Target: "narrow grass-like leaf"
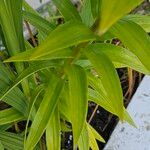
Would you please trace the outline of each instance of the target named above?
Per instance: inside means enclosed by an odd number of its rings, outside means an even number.
[[[49,82],[47,87],[45,93],[44,97],[40,105],[36,115],[31,126],[28,137],[27,138],[25,145],[25,150],[32,150],[38,142],[40,138],[44,132],[47,126],[49,120],[50,120],[57,105],[59,96],[61,92],[63,85],[63,81],[58,79],[52,75]]]
[[[88,103],[87,96],[87,79],[85,71],[81,67],[74,65],[72,65],[72,66],[66,69],[67,75],[68,75],[69,83],[69,102],[70,108],[71,120],[73,132],[74,140],[74,147],[78,146],[76,145],[78,141],[82,131],[85,124],[87,112],[87,107]]]
[[[14,87],[4,98],[2,93],[1,95],[0,93],[0,97],[2,97],[2,101],[10,105],[11,106],[12,106],[17,110],[22,113],[25,117],[27,117],[28,111],[28,105],[27,100],[25,96],[22,92],[18,87]],[[9,85],[5,86],[8,87],[8,86]],[[2,90],[3,91],[5,88]]]
[[[146,68],[150,71],[150,60],[149,62],[150,56],[150,38],[147,34],[140,26],[133,22],[128,20],[119,20],[110,30],[110,32],[120,39],[126,47],[128,47],[139,59]]]
[[[133,15],[131,14],[124,17],[127,18],[127,19],[132,21],[140,25],[146,32],[150,32],[150,15],[145,15],[135,14]]]
[[[44,56],[33,59],[31,56],[32,54],[35,50],[35,49],[28,50],[24,52],[23,52],[11,57],[12,58],[9,58],[3,62],[13,62],[28,61],[33,61],[44,60],[48,60],[61,59],[65,59],[73,57],[71,56],[72,52],[71,49],[67,48],[65,49],[59,50],[50,52],[49,54]]]
[[[0,140],[3,145],[5,149],[12,150],[23,150],[23,137],[20,136],[20,135],[9,132],[2,132],[1,130],[0,135]]]
[[[69,122],[71,122],[71,115],[70,110],[69,95],[69,91],[68,84],[65,84],[63,88],[62,93],[60,97],[59,106],[59,110],[62,116],[66,118],[65,119]]]
[[[22,0],[16,0],[15,3],[13,1],[7,0],[1,0],[0,11],[0,17],[1,15],[0,21],[1,26],[4,36],[6,44],[7,51],[10,56],[14,55],[21,51],[24,51],[25,49],[25,47],[23,35],[22,15]],[[23,92],[24,90],[25,95],[29,95],[29,93],[30,93],[28,84],[27,80],[23,80],[21,84],[22,84]],[[21,73],[24,69],[24,64],[22,63],[16,63],[18,64],[14,64],[17,71],[17,73]]]
[[[96,139],[95,138],[93,134],[93,133],[89,127],[88,126],[88,131],[89,141],[89,145],[92,150],[99,150]]]
[[[0,95],[1,99],[0,100],[1,100],[8,104],[12,106],[20,112],[25,116],[27,116],[28,108],[28,106],[25,95],[23,93],[18,87],[15,87],[6,97],[2,98],[4,93],[5,89],[7,89],[10,84],[12,84],[13,79],[14,81],[14,75],[12,71],[11,73],[11,69],[7,66],[3,64],[0,61]],[[22,111],[23,110],[25,111]]]
[[[27,0],[23,0],[23,7],[25,10],[26,11],[38,16],[40,16],[40,14],[33,8],[25,1]]]
[[[101,52],[97,53],[91,50],[87,50],[85,51],[86,55],[91,62],[94,67],[96,70],[100,78],[104,89],[105,89],[105,93],[108,99],[110,99],[109,102],[115,107],[113,107],[117,113],[121,120],[122,119],[123,121],[123,97],[120,83],[119,78],[115,69],[112,63],[106,55]]]
[[[86,25],[90,27],[94,22],[94,19],[92,13],[92,8],[91,4],[92,0],[84,0],[83,2],[83,6],[81,7],[83,7],[81,11],[82,22],[86,24]]]
[[[90,29],[89,29],[81,23],[74,21],[76,22],[71,21],[59,26],[55,30],[51,32],[45,40],[37,47],[33,50],[25,52],[24,54],[19,54],[15,59],[19,59],[20,55],[21,55],[21,58],[31,60],[38,60],[38,57],[40,60],[41,56],[43,58],[48,55],[59,50],[67,48],[71,46],[76,45],[80,43],[88,41],[92,41],[96,39],[98,37],[94,35]],[[10,59],[7,61],[11,61],[11,57]]]
[[[36,101],[41,93],[44,89],[42,88],[44,88],[42,84],[38,86],[37,87],[34,91],[31,97],[29,107],[29,112],[27,118],[26,127],[25,128],[24,145],[25,143],[26,137],[28,129],[29,121],[32,120],[33,121],[36,114],[36,110],[34,106],[35,106]]]
[[[0,98],[2,99],[10,93],[22,80],[28,77],[34,73],[43,69],[50,68],[56,66],[58,63],[53,62],[49,61],[44,61],[43,63],[41,62],[34,64],[30,66],[21,73],[11,86],[9,86],[5,89],[3,89],[3,96],[2,94]]]
[[[7,108],[9,109],[1,110],[0,113],[0,125],[2,125],[10,123],[17,121],[23,120],[24,118],[24,116],[19,112],[13,108]]]
[[[23,50],[25,49],[24,44],[23,35],[22,18],[22,0],[17,0],[14,4],[12,1],[6,0],[7,1],[1,0],[0,12],[1,16],[1,24],[4,35],[8,49],[10,54],[14,54],[18,52],[19,52],[20,49]]]
[[[58,110],[57,106],[51,118],[48,123],[48,124],[46,128],[46,141],[47,149],[50,150],[60,150],[60,144],[61,136],[60,138],[61,134],[60,123],[59,108]]]
[[[87,126],[89,130],[91,130],[95,138],[96,139],[101,142],[105,143],[105,141],[101,136],[91,125],[87,123]]]
[[[114,107],[115,106],[110,103],[110,99],[105,95],[105,91],[99,78],[97,78],[94,76],[90,74],[88,74],[88,78],[89,84],[93,89],[89,88],[88,91],[88,98],[89,100],[94,102],[102,107],[106,110],[113,114],[118,116],[118,113],[115,111]],[[131,125],[135,127],[136,126],[134,122],[124,107],[124,120],[128,122]]]
[[[0,125],[0,132],[3,131],[7,130],[13,125],[11,124],[6,124],[4,125]]]
[[[81,19],[79,14],[77,10],[73,5],[70,0],[60,0],[62,1],[58,0],[52,0],[53,2],[56,6],[60,12],[64,17],[66,21],[71,20],[79,20],[80,22]]]
[[[2,144],[0,140],[0,150],[4,150],[4,146]]]
[[[128,13],[134,8],[142,2],[144,0],[106,0],[108,1],[104,0],[101,0],[100,15],[99,31],[98,31],[100,35],[101,35],[107,31],[114,23],[126,14]]]
[[[49,22],[43,18],[38,15],[25,11],[23,11],[23,16],[24,20],[28,21],[29,22],[38,29],[46,34],[50,33],[50,31],[51,31],[56,27]]]
[[[90,49],[95,51],[96,52],[102,51],[104,54],[108,56],[110,60],[114,63],[115,66],[120,67],[118,66],[123,66],[131,68],[145,74],[150,74],[150,73],[144,66],[140,61],[136,55],[135,55],[127,49],[124,48],[120,46],[116,46],[111,44],[100,43],[102,44],[93,44],[88,46],[87,49]]]
[[[88,41],[93,41],[96,37],[90,30],[81,23],[79,22],[71,21],[73,22],[68,22],[58,27],[52,32],[48,36],[43,43],[36,48],[35,49],[34,53],[31,56],[31,58],[35,59],[36,58],[47,55],[53,51],[60,50],[58,49],[63,49],[77,44]]]
[[[78,144],[79,150],[89,150],[89,138],[87,126],[85,124],[85,127],[83,129],[79,139]]]

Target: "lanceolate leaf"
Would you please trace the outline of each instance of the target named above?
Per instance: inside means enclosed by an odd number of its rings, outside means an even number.
[[[4,148],[0,140],[0,150],[4,150]]]
[[[89,29],[81,23],[74,21],[76,22],[70,21],[72,22],[68,22],[62,25],[61,25],[49,34],[47,38],[37,47],[33,50],[31,48],[31,52],[29,49],[27,52],[21,53],[17,56],[16,57],[18,58],[12,58],[13,61],[13,59],[17,60],[21,60],[19,58],[21,55],[22,60],[37,60],[42,58],[42,60],[43,60],[45,56],[47,60],[49,56],[46,55],[52,54],[56,54],[54,53],[59,51],[57,50],[61,50],[80,43],[88,41],[92,41],[96,39],[98,37],[94,35],[90,29]],[[11,57],[10,59],[7,61],[11,61]],[[55,56],[56,58],[56,55]]]
[[[17,0],[15,3],[9,0],[3,1],[5,0],[1,0],[0,12],[1,16],[1,22],[2,28],[9,51],[10,54],[14,54],[18,52],[19,52],[20,49],[23,50],[25,49],[24,44],[23,35],[22,18],[22,0]]]
[[[111,34],[112,33],[122,41],[124,45],[130,49],[139,59],[146,68],[150,71],[150,60],[149,62],[150,56],[150,38],[144,30],[138,25],[131,21],[127,20],[119,20],[110,30]]]
[[[45,93],[44,97],[40,105],[36,115],[30,129],[29,134],[27,138],[27,140],[25,144],[25,150],[33,149],[38,142],[40,138],[44,132],[47,126],[48,122],[51,118],[57,105],[59,96],[61,92],[63,85],[63,81],[58,79],[52,75],[49,82],[46,90]]]
[[[49,22],[43,18],[38,15],[25,11],[23,11],[23,16],[24,20],[28,21],[34,26],[41,31],[47,34],[51,32],[49,31],[51,31],[55,28],[54,25],[53,25]]]
[[[93,19],[92,11],[91,0],[84,0],[83,2],[83,6],[81,7],[83,7],[81,11],[81,15],[83,23],[84,23],[88,26],[90,27],[94,22],[94,17]]]
[[[101,80],[93,75],[89,74],[88,73],[88,77],[89,85],[94,89],[89,88],[88,91],[88,100],[91,101],[92,101],[104,108],[106,110],[112,113],[113,114],[118,116],[118,112],[116,112],[115,108],[114,110],[114,105],[111,104],[113,103],[111,103],[109,98],[108,98],[106,94],[105,96],[105,91],[103,87],[102,86]],[[133,126],[136,126],[134,122],[124,107],[124,120],[126,121]]]
[[[27,116],[28,109],[27,109],[28,107],[25,95],[23,93],[18,87],[15,87],[6,97],[2,98],[3,97],[3,93],[8,87],[12,82],[14,79],[14,74],[12,73],[10,68],[5,65],[1,63],[0,64],[0,98],[1,96],[0,100],[1,100],[13,107],[23,114],[25,115],[23,116]]]
[[[74,140],[74,147],[78,146],[76,145],[78,141],[82,131],[85,124],[87,112],[88,103],[87,96],[87,80],[85,71],[81,67],[74,65],[70,66],[72,67],[67,68],[66,72],[67,72],[68,77],[69,81],[69,100],[70,108],[71,120],[73,132]]]
[[[20,136],[20,135],[9,132],[5,132],[1,131],[0,134],[0,140],[3,145],[5,149],[12,150],[23,150],[23,137]]]
[[[32,120],[33,121],[36,114],[36,110],[35,107],[34,107],[37,100],[39,96],[44,89],[44,87],[42,84],[38,86],[37,87],[34,91],[31,97],[29,106],[29,110],[27,118],[27,120],[25,129],[24,144],[25,142],[28,129],[29,121]]]
[[[101,142],[105,143],[105,141],[101,136],[100,134],[99,136],[99,134],[91,125],[87,123],[88,130],[91,130],[95,138],[96,139]]]
[[[114,111],[116,111],[121,120],[122,118],[123,120],[123,99],[121,87],[120,83],[119,78],[115,69],[112,63],[106,55],[101,52],[97,53],[95,51],[89,50],[87,50],[85,51],[86,55],[91,62],[94,67],[96,70],[101,80],[103,87],[105,91],[105,94],[109,100],[109,101],[114,107]]]
[[[99,15],[100,8],[101,0],[90,0],[91,4],[91,8],[93,17],[95,20]]]
[[[131,68],[145,74],[150,74],[150,73],[144,66],[138,58],[138,57],[131,52],[127,49],[124,48],[120,46],[116,46],[112,44],[108,44],[102,43],[100,44],[93,44],[88,46],[87,49],[90,49],[95,51],[96,52],[102,51],[104,54],[108,56],[110,60],[114,63],[115,66],[119,67],[123,66]]]
[[[82,42],[91,41],[95,39],[96,37],[92,32],[81,23],[79,22],[71,21],[73,22],[68,22],[58,27],[52,32],[50,34],[45,40],[43,43],[36,48],[35,49],[34,53],[30,57],[34,59],[39,57],[44,56],[52,52],[57,50],[62,49],[78,44]]]
[[[23,35],[22,15],[22,0],[16,0],[15,3],[13,1],[7,0],[1,0],[0,10],[0,14],[1,18],[0,17],[0,22],[4,36],[6,43],[7,46],[6,47],[7,51],[10,56],[14,55],[21,51],[24,51],[25,49],[25,47]],[[25,80],[21,82],[23,90],[25,94],[25,95],[29,95],[29,89],[27,80]],[[24,64],[20,63],[16,63],[18,64],[14,64],[17,71],[17,73],[18,73],[22,72],[24,68]]]
[[[89,127],[88,126],[88,130],[89,140],[89,145],[92,150],[99,150],[96,139],[93,134],[93,133]]]
[[[126,14],[128,13],[139,4],[144,0],[101,0],[100,15],[99,32],[100,35],[106,32],[109,28],[110,27],[118,20]]]
[[[99,140],[101,142],[105,143],[104,139],[100,136],[97,132],[91,125],[87,123],[88,134],[89,140],[89,146],[90,146],[92,150],[99,150],[97,143],[96,139],[97,140]]]
[[[145,15],[135,14],[133,15],[129,15],[124,18],[128,18],[126,19],[130,20],[140,25],[146,32],[150,32],[150,15]]]
[[[7,130],[8,129],[13,125],[11,124],[7,124],[3,125],[0,125],[0,132],[3,131]]]
[[[42,56],[34,59],[31,57],[32,53],[36,50],[34,49],[28,50],[24,52],[18,54],[10,58],[9,58],[3,62],[13,62],[28,61],[33,61],[44,60],[48,60],[61,59],[65,59],[73,57],[71,56],[72,52],[71,49],[67,48],[65,49],[63,49],[55,51],[50,52],[48,55]]]
[[[20,82],[24,79],[28,77],[34,73],[43,69],[50,68],[56,66],[57,66],[58,63],[53,62],[49,61],[44,61],[43,63],[41,62],[34,64],[30,66],[21,73],[11,86],[7,86],[7,88],[3,89],[2,93],[4,94],[2,95],[0,95],[1,100],[2,99],[6,97]]]
[[[65,119],[69,122],[71,122],[71,118],[70,107],[70,103],[68,103],[69,99],[69,91],[68,84],[65,84],[63,88],[62,93],[60,97],[59,105],[59,109],[62,116],[66,118]]]
[[[60,12],[64,17],[66,21],[71,20],[79,20],[80,22],[81,19],[79,14],[75,7],[75,5],[74,7],[70,0],[60,0],[62,1],[58,0],[52,0],[53,2],[56,6]]]
[[[13,108],[8,108],[10,109],[1,110],[0,113],[0,125],[11,123],[17,121],[23,120],[24,118],[24,116],[19,112]]]
[[[79,139],[78,144],[79,150],[89,150],[89,138],[87,126],[85,123],[85,127],[83,129]]]
[[[47,148],[49,150],[60,150],[60,146],[61,134],[60,123],[59,108],[58,110],[57,106],[51,118],[48,123],[46,130],[46,141],[47,143],[46,142]]]

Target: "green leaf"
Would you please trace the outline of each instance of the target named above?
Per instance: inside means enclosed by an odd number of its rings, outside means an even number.
[[[87,123],[88,129],[89,131],[90,129],[93,134],[95,138],[96,139],[101,142],[104,143],[105,143],[105,141],[101,136],[91,125]]]
[[[6,124],[4,125],[0,125],[0,132],[3,131],[7,130],[13,125],[11,124]]]
[[[72,58],[71,53],[72,55],[72,53],[71,49],[67,48],[65,49],[58,50],[56,51],[52,51],[47,55],[39,57],[34,59],[31,57],[29,57],[33,54],[31,53],[34,53],[35,49],[28,50],[24,52],[23,52],[11,57],[4,61],[5,62],[14,62],[27,61],[31,61],[35,60],[33,61],[44,60],[50,60],[59,59],[63,59]]]
[[[140,25],[146,32],[150,32],[150,15],[146,15],[134,14],[135,15],[130,14],[130,15],[125,16],[125,18],[134,22]]]
[[[136,55],[135,55],[130,51],[129,50],[124,48],[120,46],[116,46],[112,44],[109,44],[101,43],[99,44],[93,44],[88,46],[87,49],[90,49],[95,51],[96,52],[102,51],[103,53],[109,57],[109,58],[114,64],[118,69],[119,65],[121,68],[122,66],[131,68],[142,73],[146,74],[150,74],[150,73],[141,62]]]
[[[44,89],[44,87],[41,83],[41,85],[37,86],[33,92],[31,97],[29,106],[29,110],[28,113],[29,111],[27,118],[25,130],[24,143],[25,143],[27,133],[28,129],[29,121],[32,120],[33,121],[36,114],[35,104],[39,96]]]
[[[118,75],[112,63],[106,55],[101,52],[97,53],[96,52],[89,49],[85,51],[86,55],[91,62],[98,74],[102,83],[103,89],[104,87],[105,94],[109,100],[109,104],[110,102],[112,106],[114,106],[113,108],[116,113],[117,113],[121,120],[122,119],[123,121],[123,98],[122,91]]]
[[[0,140],[0,150],[4,150],[4,148]]]
[[[59,110],[62,116],[66,118],[65,119],[69,122],[71,122],[71,118],[70,107],[70,103],[67,102],[71,101],[69,99],[69,89],[68,84],[65,84],[62,91],[60,98],[59,105]]]
[[[89,138],[87,126],[85,123],[85,127],[83,129],[79,139],[78,144],[79,150],[89,150]]]
[[[55,51],[61,49],[62,49],[88,41],[93,41],[96,37],[91,31],[82,24],[79,22],[68,22],[58,27],[52,32],[50,34],[41,45],[40,44],[37,48],[36,47],[34,52],[31,56],[31,57],[33,60],[39,57],[47,55],[53,51]]]
[[[51,118],[48,123],[47,127],[46,128],[46,141],[47,149],[50,150],[60,150],[60,143],[61,139],[60,135],[61,137],[60,120],[59,111],[57,107],[56,108]]]
[[[44,62],[40,62],[33,64],[23,71],[10,86],[7,86],[7,88],[3,89],[2,93],[4,94],[0,95],[0,99],[2,99],[6,97],[20,82],[24,79],[28,77],[34,73],[43,69],[54,67],[56,67],[57,64],[59,64],[54,62],[48,61],[42,61]]]
[[[25,1],[27,0],[23,0],[23,7],[25,10],[26,11],[38,16],[40,16],[40,14],[33,8]]]
[[[114,106],[108,101],[110,101],[104,94],[104,92],[100,89],[97,91],[90,88],[89,87],[88,94],[89,101],[92,101],[104,108],[106,110],[116,115],[118,115],[114,110]],[[100,92],[101,90],[101,94]]]
[[[0,134],[0,140],[3,145],[5,149],[12,150],[23,150],[23,137],[20,136],[20,135],[9,132],[5,132],[1,131]]]
[[[100,8],[101,0],[90,0],[91,2],[91,8],[92,14],[94,19],[96,19],[99,15]]]
[[[23,16],[24,20],[28,21],[29,22],[38,29],[46,34],[50,33],[50,31],[51,31],[56,27],[49,22],[43,18],[38,15],[25,11],[23,11]]]
[[[24,116],[19,112],[13,108],[7,108],[9,109],[1,110],[0,113],[0,125],[2,125],[6,124],[11,123],[25,119],[24,118]]]
[[[101,142],[105,143],[105,141],[97,132],[91,125],[87,123],[86,126],[87,124],[88,134],[89,140],[89,144],[92,150],[99,150],[96,139],[100,141]]]
[[[82,23],[74,21],[75,22],[71,21],[73,22],[68,22],[58,27],[48,35],[48,37],[37,47],[33,50],[34,49],[29,50],[26,52],[23,54],[19,54],[21,55],[21,58],[25,59],[26,59],[26,56],[29,59],[27,60],[36,60],[39,58],[44,57],[42,58],[47,57],[47,55],[51,54],[58,51],[59,50],[67,48],[74,45],[88,41],[92,41],[97,38],[92,32],[92,31],[82,24]],[[20,60],[19,58],[20,56],[19,55],[15,57]],[[8,61],[9,61],[12,59],[10,58]],[[24,57],[24,55],[25,53],[25,58]]]
[[[67,68],[66,71],[68,76],[69,82],[69,99],[70,111],[72,127],[73,131],[74,143],[74,147],[76,147],[76,145],[82,132],[83,128],[85,124],[87,112],[88,105],[87,94],[87,79],[85,71],[80,67],[75,65],[71,65],[73,66]]]
[[[56,6],[60,12],[64,17],[66,21],[71,20],[79,20],[80,22],[81,19],[79,14],[75,7],[75,5],[74,7],[70,0],[60,0],[62,1],[58,0],[52,0],[53,2]]]
[[[27,138],[25,145],[25,150],[33,149],[40,139],[46,128],[49,120],[50,120],[53,114],[58,102],[59,96],[61,92],[63,85],[63,81],[58,79],[52,75],[50,78],[50,80],[46,89],[44,97],[41,103],[34,119],[31,126],[28,137]]]
[[[1,0],[0,12],[1,16],[1,24],[2,28],[9,51],[11,54],[15,54],[15,53],[19,52],[20,49],[23,50],[25,49],[24,42],[23,34],[22,17],[22,0],[16,0],[16,2],[15,3],[9,0],[3,1],[5,0]]]
[[[114,23],[126,14],[128,13],[143,1],[144,0],[106,0],[108,1],[104,0],[101,0],[100,15],[99,31],[98,31],[100,35],[101,35],[107,31]]]
[[[102,107],[106,110],[113,114],[118,116],[118,113],[115,111],[114,107],[115,106],[110,103],[110,99],[105,95],[105,91],[99,78],[97,78],[94,76],[90,74],[88,74],[88,78],[89,84],[93,89],[89,88],[88,91],[88,98],[89,100],[94,102]],[[136,126],[134,122],[124,107],[124,120],[128,122],[131,125],[135,127]]]
[[[90,148],[93,150],[99,150],[96,139],[91,129],[88,127],[88,131],[89,141]]]
[[[1,18],[0,19],[1,26],[4,36],[6,44],[7,51],[10,56],[14,55],[21,51],[24,51],[25,49],[25,47],[23,35],[22,15],[22,0],[16,0],[15,3],[13,1],[7,0],[1,0],[0,11]],[[25,95],[29,95],[29,89],[27,80],[25,80],[21,83],[22,85],[23,90],[25,94]],[[18,64],[14,64],[17,71],[18,74],[24,70],[24,64],[22,63],[16,63]]]
[[[150,56],[150,38],[147,34],[140,26],[133,22],[128,20],[119,20],[110,30],[110,32],[120,39],[126,47],[128,47],[139,59],[146,68],[150,71],[150,60],[149,62]]]
[[[128,123],[134,127],[137,127],[134,121],[130,115],[124,107],[124,120],[128,122]]]
[[[88,26],[89,27],[93,24],[95,20],[94,19],[92,14],[92,10],[91,1],[93,0],[84,0],[83,3],[83,7],[81,11],[82,22]]]
[[[3,94],[4,92],[12,82],[14,79],[14,75],[10,68],[9,67],[5,65],[0,62],[0,100],[1,100],[8,104],[12,106],[20,112],[25,116],[27,116],[28,110],[28,106],[25,95],[23,93],[18,87],[15,87],[11,92],[6,95],[6,97],[3,97]],[[23,110],[25,111],[22,111]]]
[[[14,87],[10,92],[6,94],[7,95],[3,97],[3,94],[0,94],[0,97],[2,97],[2,101],[10,105],[11,106],[12,106],[17,110],[22,113],[25,117],[27,117],[28,111],[28,105],[27,100],[25,96],[22,92],[18,87]],[[22,111],[23,110],[25,111]]]

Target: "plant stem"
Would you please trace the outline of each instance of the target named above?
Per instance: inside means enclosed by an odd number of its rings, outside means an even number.
[[[29,23],[25,20],[26,21],[24,21],[28,31],[31,39],[34,46],[35,48],[37,45],[37,44],[31,30]]]
[[[92,120],[98,108],[98,106],[97,104],[89,120],[88,121],[89,124]]]

